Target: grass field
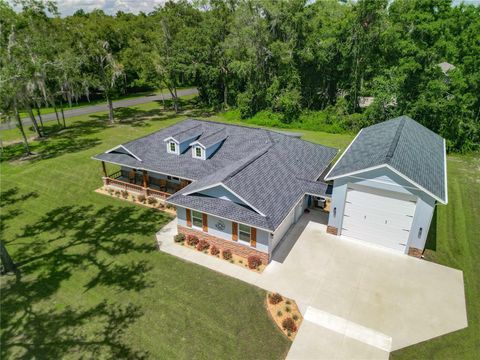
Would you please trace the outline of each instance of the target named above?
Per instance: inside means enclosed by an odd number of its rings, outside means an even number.
[[[188,116],[223,120],[222,116],[191,109],[185,104],[186,112],[177,116],[161,111],[158,102],[117,110],[118,124],[108,127],[106,112],[68,120],[68,129],[52,134],[47,140],[31,143],[37,155],[32,161],[18,161],[23,145],[17,144],[3,148],[1,168],[1,195],[2,211],[1,236],[13,257],[20,265],[20,275],[1,276],[1,358],[61,358],[65,357],[84,358],[185,358],[276,359],[284,357],[290,345],[269,319],[262,305],[265,294],[262,290],[156,251],[153,234],[171,219],[162,213],[149,210],[94,193],[94,189],[101,186],[101,169],[99,163],[89,159],[92,155],[174,123]],[[479,273],[480,252],[478,224],[480,224],[480,160],[474,156],[450,156],[448,160],[449,190],[449,206],[438,206],[436,221],[432,224],[427,255],[430,260],[464,270],[469,328],[392,353],[394,359],[430,358],[449,359],[473,358],[480,350],[479,300],[480,296]],[[354,136],[349,134],[339,135],[300,130],[306,140],[344,149]]]

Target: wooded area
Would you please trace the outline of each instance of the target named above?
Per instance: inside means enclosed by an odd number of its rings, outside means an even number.
[[[408,115],[447,139],[448,151],[466,152],[479,149],[480,139],[480,6],[464,5],[453,6],[450,0],[362,0],[351,3],[339,1],[213,0],[167,2],[149,14],[118,13],[111,17],[99,10],[88,13],[80,10],[71,16],[61,18],[53,1],[17,0],[22,10],[16,13],[6,1],[0,0],[0,109],[4,117],[14,117],[23,135],[19,109],[27,109],[39,138],[43,136],[40,112],[37,123],[34,111],[43,106],[59,108],[58,123],[65,105],[101,92],[110,106],[110,121],[114,122],[112,98],[122,92],[166,87],[172,95],[174,109],[178,110],[177,87],[194,84],[199,90],[199,99],[206,106],[218,109],[238,108],[243,119],[262,111],[271,111],[287,123],[298,121],[301,113],[308,111],[324,111],[328,122],[336,124],[343,131],[352,131],[403,114]],[[25,148],[29,152],[27,139],[24,135]]]

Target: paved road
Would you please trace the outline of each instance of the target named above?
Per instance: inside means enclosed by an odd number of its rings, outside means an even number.
[[[162,100],[162,95],[151,95],[142,97],[113,101],[113,107],[116,108],[133,106],[145,103]],[[99,105],[85,106],[64,111],[65,118],[69,118],[108,110],[107,105],[105,104],[97,104]],[[198,90],[195,88],[178,90],[178,96],[183,96],[197,94]],[[46,122],[56,120],[55,112],[48,114],[42,115],[43,122]],[[0,130],[15,128],[15,122],[0,124]],[[23,124],[26,126],[31,125],[31,120],[28,118],[23,118]],[[164,94],[164,99],[171,99],[171,94]]]

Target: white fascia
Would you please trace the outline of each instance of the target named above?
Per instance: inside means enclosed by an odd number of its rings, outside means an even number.
[[[106,151],[105,153],[109,153],[115,150],[120,149],[120,148],[124,150],[136,159],[141,162],[142,162],[142,160],[132,152],[126,148],[126,147],[122,145],[119,145],[111,149]]]
[[[348,151],[352,145],[356,140],[363,130],[362,128],[345,150],[340,157],[326,175],[325,178],[325,180],[332,180],[335,178],[329,178],[329,174],[335,169],[336,165],[340,162],[343,157]]]

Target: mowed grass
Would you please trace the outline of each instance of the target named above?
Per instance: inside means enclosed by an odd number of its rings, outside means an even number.
[[[449,202],[447,206],[437,205],[436,218],[432,222],[425,256],[429,260],[447,266],[463,270],[468,322],[468,328],[427,341],[392,353],[391,359],[478,359],[480,352],[480,192],[480,158],[478,154],[467,156],[449,156],[447,165],[448,171],[448,190]]]
[[[47,140],[33,143],[34,150],[40,154],[36,160],[29,162],[11,161],[22,152],[21,144],[7,147],[3,154],[2,173],[2,236],[16,261],[21,263],[19,277],[2,277],[2,356],[72,357],[187,358],[238,358],[247,359],[282,358],[288,350],[289,344],[272,325],[262,306],[264,291],[160,253],[155,249],[153,234],[170,219],[159,213],[96,194],[92,191],[101,185],[101,166],[89,157],[123,142],[137,138],[190,116],[242,124],[183,105],[188,110],[177,116],[160,110],[158,102],[117,110],[120,123],[112,127],[106,125],[107,113],[102,113],[68,120],[69,129],[53,135]],[[480,291],[479,274],[480,250],[478,225],[480,221],[480,160],[477,156],[448,156],[449,205],[439,205],[429,236],[427,259],[462,270],[464,275],[469,328],[391,353],[392,359],[473,359],[480,351]],[[342,135],[302,130],[288,130],[302,133],[304,139],[344,150],[353,137],[353,133]]]
[[[5,148],[1,168],[1,198],[2,210],[1,237],[19,267],[19,274],[1,276],[1,338],[0,357],[5,359],[24,358],[58,359],[63,358],[158,358],[207,359],[217,358],[240,359],[279,359],[284,357],[290,344],[270,319],[264,307],[265,291],[160,252],[156,248],[154,234],[172,218],[165,214],[94,193],[94,189],[101,187],[101,167],[99,162],[89,159],[92,155],[174,123],[183,118],[159,111],[159,104],[150,104],[118,112],[119,118],[133,120],[110,127],[106,125],[106,113],[69,120],[69,128],[41,142],[31,143],[38,156],[30,161],[13,160],[21,150],[21,144]]]

